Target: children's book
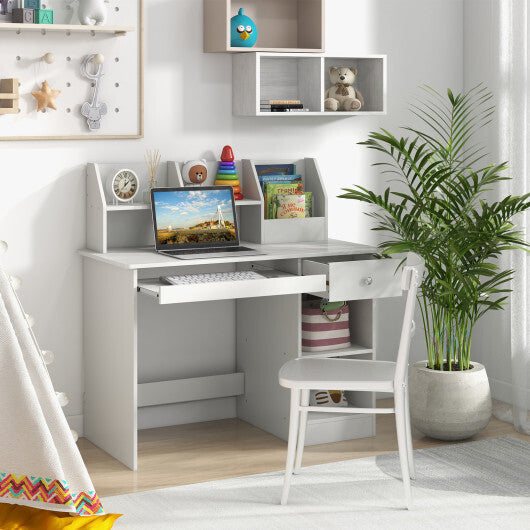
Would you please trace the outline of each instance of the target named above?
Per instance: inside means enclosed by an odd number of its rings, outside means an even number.
[[[265,219],[273,219],[272,214],[272,200],[275,195],[303,195],[303,183],[300,181],[286,184],[273,184],[269,183],[265,185]]]
[[[312,192],[306,192],[304,193],[305,199],[305,218],[309,218],[313,216],[313,196]]]
[[[293,164],[267,164],[265,165],[256,165],[255,167],[258,177],[266,175],[294,175],[297,167]]]
[[[281,195],[275,194],[272,202],[273,206],[273,219],[281,219],[306,218],[306,199],[304,195]]]
[[[276,184],[285,183],[291,183],[297,181],[302,182],[302,175],[265,175],[260,177],[259,177],[262,190],[263,192],[265,183],[272,183]]]

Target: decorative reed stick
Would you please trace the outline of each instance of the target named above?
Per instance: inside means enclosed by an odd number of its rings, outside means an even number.
[[[161,156],[158,149],[154,151],[148,150],[146,151],[145,158],[149,173],[150,177],[150,187],[153,188],[155,187],[155,180],[158,168],[161,160]]]

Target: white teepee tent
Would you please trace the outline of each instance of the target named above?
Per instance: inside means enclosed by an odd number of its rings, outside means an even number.
[[[31,329],[32,318],[25,314],[15,291],[20,282],[8,276],[0,263],[0,459],[0,502],[30,506],[36,508],[66,512],[85,516],[102,514],[103,510],[75,442],[76,434],[71,431],[61,408],[67,401],[66,395],[55,392],[45,364],[52,356],[50,352],[41,352]],[[7,243],[0,241],[0,255],[7,250]]]

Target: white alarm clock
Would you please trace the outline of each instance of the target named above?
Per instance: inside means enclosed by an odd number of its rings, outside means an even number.
[[[110,195],[114,201],[125,202],[131,202],[137,195],[139,191],[139,179],[137,175],[134,171],[127,169],[120,169],[108,182],[108,188]]]

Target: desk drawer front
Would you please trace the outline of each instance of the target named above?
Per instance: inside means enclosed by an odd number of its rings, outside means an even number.
[[[402,296],[400,271],[396,272],[397,260],[379,260],[345,261],[332,262],[305,260],[303,264],[303,275],[309,275],[326,274],[326,290],[322,292],[314,292],[310,293],[327,298],[331,301],[369,299]]]

